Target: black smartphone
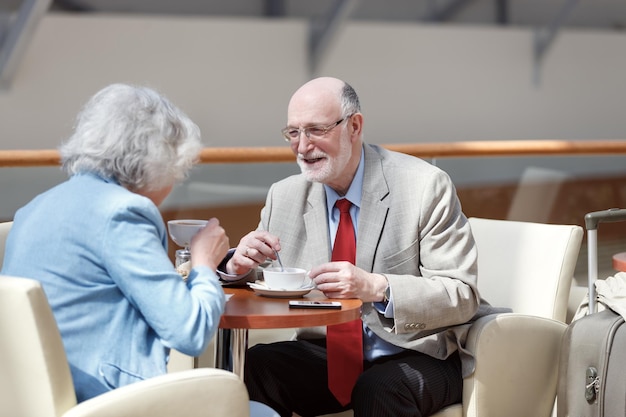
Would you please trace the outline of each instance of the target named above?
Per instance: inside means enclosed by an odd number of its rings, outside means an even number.
[[[332,309],[341,309],[341,302],[335,301],[306,301],[291,300],[289,303],[289,308],[311,308]]]

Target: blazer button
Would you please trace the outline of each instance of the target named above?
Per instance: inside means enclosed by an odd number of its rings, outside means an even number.
[[[424,328],[425,330],[426,326],[424,323],[420,323],[419,325],[419,329],[423,330]]]

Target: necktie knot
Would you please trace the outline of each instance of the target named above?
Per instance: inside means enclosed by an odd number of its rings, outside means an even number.
[[[342,214],[343,213],[349,212],[349,210],[352,204],[348,199],[341,199],[336,201],[335,205],[339,210]]]

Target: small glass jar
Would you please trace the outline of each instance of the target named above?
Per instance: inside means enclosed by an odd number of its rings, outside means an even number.
[[[175,255],[175,267],[177,271],[186,282],[189,273],[191,269],[191,254],[189,250],[185,249],[179,249],[181,250],[176,250]]]

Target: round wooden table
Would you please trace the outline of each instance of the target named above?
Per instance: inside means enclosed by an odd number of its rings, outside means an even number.
[[[216,342],[215,361],[216,367],[229,370],[242,377],[248,338],[248,329],[266,329],[323,326],[348,322],[360,318],[362,302],[357,299],[335,299],[331,301],[340,301],[342,305],[341,309],[297,309],[289,308],[288,300],[329,300],[320,291],[314,290],[307,294],[302,298],[272,298],[259,295],[249,288],[231,287],[225,287],[224,292],[231,297],[227,302],[224,313],[221,318]]]

